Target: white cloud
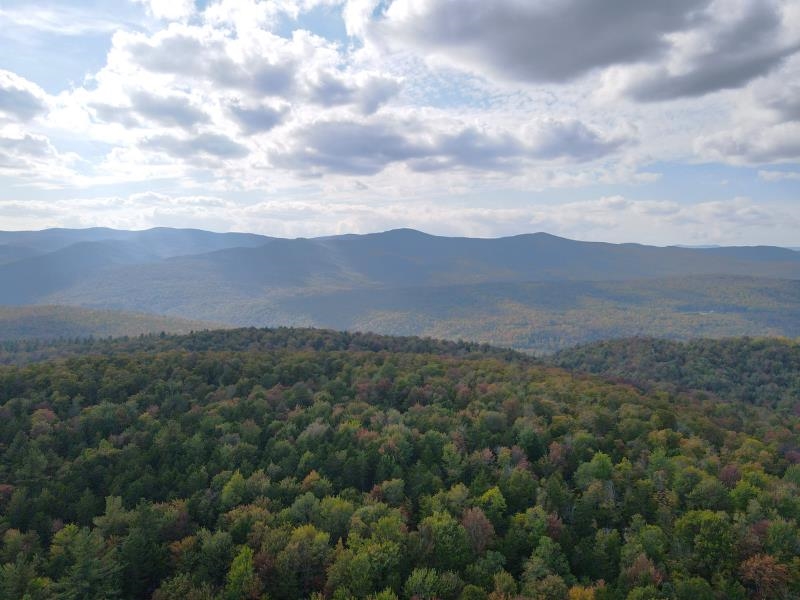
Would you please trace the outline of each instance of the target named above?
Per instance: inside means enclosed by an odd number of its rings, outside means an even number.
[[[116,30],[126,22],[114,11],[106,12],[96,5],[93,10],[86,10],[73,4],[43,3],[35,3],[27,2],[15,5],[9,1],[7,6],[0,7],[0,25],[8,30],[14,28],[57,35],[77,37],[89,34],[110,33]]]
[[[756,165],[785,162],[795,162],[800,160],[800,121],[768,126],[763,125],[757,128],[741,127],[699,138],[696,142],[697,154],[717,161]]]
[[[787,181],[800,181],[800,172],[789,171],[759,170],[758,174],[760,179],[770,182]]]
[[[799,55],[790,55],[800,27],[800,10],[778,0],[683,0],[660,4],[630,0],[601,7],[588,0],[555,2],[408,0],[214,0],[207,3],[141,1],[127,5],[142,22],[122,25],[105,17],[76,26],[75,35],[113,32],[104,65],[57,95],[47,95],[28,72],[0,71],[1,176],[0,199],[15,198],[15,185],[65,188],[52,210],[63,223],[78,223],[65,207],[74,199],[83,223],[175,224],[196,209],[204,224],[304,235],[408,225],[441,232],[486,235],[544,229],[575,237],[652,236],[690,243],[708,227],[722,240],[734,227],[704,203],[703,225],[690,221],[686,206],[662,200],[631,200],[627,195],[669,197],[671,189],[658,193],[660,164],[711,161],[761,167],[761,181],[796,181],[785,166],[800,161]],[[328,39],[292,24],[293,19],[312,27],[324,10],[303,21],[309,9],[340,6],[342,23],[353,40]],[[0,9],[0,16],[21,36],[35,26],[43,31],[70,14],[61,4],[56,18],[32,10],[28,25],[21,9]],[[759,229],[735,203],[721,203],[714,210],[728,210],[756,236]],[[561,202],[529,204],[526,193],[554,191]],[[128,193],[151,186],[164,194],[146,201]],[[771,206],[769,192],[784,193],[785,186],[765,186],[765,199],[746,206]],[[217,198],[226,206],[175,200],[202,196]],[[95,222],[87,196],[116,197],[98,205]],[[591,197],[597,200],[573,202],[562,199]],[[469,197],[469,208],[455,204]]]
[[[3,119],[17,121],[27,121],[45,112],[47,105],[46,94],[39,86],[10,71],[0,69],[0,123]]]
[[[715,0],[709,7],[697,27],[674,33],[671,37],[671,50],[664,60],[655,66],[650,65],[624,71],[622,77],[627,80],[623,85],[624,92],[640,101],[656,101],[699,96],[720,90],[741,88],[750,81],[767,74],[800,49],[800,30],[789,20],[785,10],[788,2],[728,0]]]
[[[665,35],[691,25],[695,12],[708,5],[708,0],[680,0],[659,3],[631,1],[598,4],[589,0],[565,0],[558,2],[521,2],[517,0],[467,0],[457,3],[446,0],[394,0],[383,17],[375,20],[369,35],[446,57],[462,67],[477,69],[515,81],[538,82],[565,82],[596,69],[622,63],[632,63],[660,56],[669,47]],[[366,8],[360,4],[352,10],[363,18]]]
[[[73,165],[79,160],[75,154],[63,154],[58,152],[47,137],[14,127],[0,128],[0,176],[11,177],[25,183],[41,187],[58,187],[74,176]]]
[[[153,17],[169,21],[184,20],[195,14],[195,0],[134,0],[144,5]]]

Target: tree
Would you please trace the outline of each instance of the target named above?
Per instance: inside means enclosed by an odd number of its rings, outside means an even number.
[[[462,516],[461,523],[467,535],[471,548],[475,554],[482,554],[487,547],[489,547],[494,537],[494,527],[480,508],[474,507],[465,510]]]
[[[259,580],[255,573],[253,562],[253,551],[247,546],[242,546],[232,563],[226,578],[226,583],[223,596],[225,600],[254,600],[259,597],[261,589],[261,585]]]
[[[75,525],[68,525],[55,536],[51,549],[51,561],[57,562],[60,574],[54,586],[58,600],[100,600],[116,598],[121,594],[120,577],[121,567],[117,560],[115,548],[107,546],[97,531],[90,532],[88,528],[79,528]]]
[[[780,563],[772,556],[764,554],[758,554],[744,560],[739,567],[740,578],[748,587],[756,600],[764,600],[783,597],[791,578],[788,567]]]
[[[293,530],[285,547],[276,557],[277,576],[276,585],[276,595],[282,598],[308,597],[312,592],[322,590],[325,583],[325,574],[333,554],[329,544],[329,534],[318,530],[312,525],[303,525]]]
[[[425,545],[425,560],[434,567],[443,570],[460,570],[473,558],[466,529],[447,512],[437,512],[422,521],[419,526],[420,535]]]
[[[684,563],[688,571],[699,575],[707,579],[713,574],[726,573],[730,572],[732,568],[733,548],[733,535],[728,516],[723,512],[715,512],[708,510],[690,511],[676,521],[675,530],[675,540],[678,545],[679,554],[684,559]]]

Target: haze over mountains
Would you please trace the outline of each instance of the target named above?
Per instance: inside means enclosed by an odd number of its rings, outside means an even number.
[[[64,305],[143,312],[232,325],[307,325],[472,339],[549,352],[572,343],[607,337],[644,334],[681,338],[697,335],[800,335],[800,252],[768,246],[691,248],[581,242],[539,233],[492,239],[438,237],[407,229],[364,235],[347,235],[308,239],[280,239],[256,235],[162,228],[133,232],[97,228],[82,230],[56,229],[37,232],[0,232],[0,305]]]

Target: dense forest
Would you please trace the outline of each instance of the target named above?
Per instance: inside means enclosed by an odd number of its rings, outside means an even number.
[[[184,350],[196,352],[219,351],[260,352],[274,350],[301,351],[381,351],[432,354],[462,357],[497,357],[515,361],[536,362],[536,358],[515,351],[467,341],[452,341],[429,338],[390,336],[371,333],[339,331],[319,329],[281,327],[270,329],[251,328],[230,330],[204,330],[185,335],[149,334],[130,337],[110,338],[77,338],[8,340],[0,343],[0,364],[20,365],[76,355],[144,352],[155,353],[171,350]]]
[[[56,338],[96,338],[131,336],[153,333],[186,333],[220,326],[209,323],[159,315],[113,310],[100,310],[71,306],[36,306],[0,307],[0,341],[30,339],[50,340]]]
[[[565,350],[552,357],[551,362],[555,365],[633,382],[649,389],[656,388],[670,391],[701,392],[713,395],[720,399],[742,401],[778,408],[800,414],[800,342],[778,338],[740,338],[716,340],[700,339],[683,342],[646,338],[634,338],[604,341]]]
[[[682,600],[797,598],[800,594],[800,416],[757,402],[612,382],[546,365],[523,355],[473,344],[287,329],[267,331],[251,329],[110,341],[6,343],[0,375],[0,597],[12,599],[98,599],[210,600],[322,598],[481,600],[541,599]]]

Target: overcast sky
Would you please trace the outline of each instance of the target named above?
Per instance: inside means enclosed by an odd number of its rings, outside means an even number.
[[[246,231],[294,237],[412,227],[433,233],[491,237],[539,230],[578,239],[669,244],[775,244],[800,246],[800,3],[795,0],[196,0],[65,0],[61,2],[2,0],[0,7],[0,229],[103,226],[136,229],[164,226]]]

